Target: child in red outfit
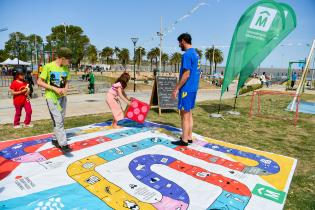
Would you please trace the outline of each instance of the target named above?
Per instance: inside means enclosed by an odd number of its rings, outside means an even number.
[[[25,74],[24,70],[20,67],[15,68],[15,77],[13,81],[10,86],[10,89],[13,96],[13,103],[15,107],[16,113],[15,111],[14,124],[14,128],[21,128],[20,121],[21,114],[23,107],[24,107],[26,114],[25,120],[24,123],[25,127],[34,127],[29,123],[31,122],[31,118],[32,112],[31,104],[27,96],[28,96],[29,92],[28,83],[25,82],[24,78]]]

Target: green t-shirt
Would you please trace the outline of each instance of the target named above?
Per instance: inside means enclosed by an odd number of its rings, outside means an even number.
[[[42,79],[48,84],[55,87],[60,88],[64,88],[66,85],[70,78],[70,72],[68,68],[64,66],[62,66],[58,67],[55,63],[54,61],[50,63],[49,63],[44,66],[42,71],[40,75],[41,80]],[[48,99],[52,99],[55,100],[61,97],[61,96],[52,90],[46,89],[45,93],[45,97]]]
[[[90,84],[94,84],[95,82],[95,78],[93,73],[89,73],[89,80]]]

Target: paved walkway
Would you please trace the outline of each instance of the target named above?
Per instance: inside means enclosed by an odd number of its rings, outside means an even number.
[[[108,107],[105,102],[105,93],[89,95],[90,94],[73,95],[68,95],[67,113],[66,117],[84,115],[105,113],[110,111]],[[46,101],[42,98],[36,98],[31,101],[33,110],[32,121],[40,120],[45,119],[51,119],[47,108]],[[15,111],[14,107],[12,103],[12,99],[2,99],[0,102],[0,124],[12,123]],[[220,95],[221,90],[215,89],[217,90],[199,90],[197,97],[197,101],[214,100],[218,100]],[[127,92],[127,95],[138,99],[145,102],[149,103],[151,95],[151,91],[144,91],[140,92]],[[230,91],[224,94],[224,98],[233,98],[235,91],[234,85],[230,85]],[[20,121],[24,120],[24,110]],[[125,104],[122,105],[125,107]]]

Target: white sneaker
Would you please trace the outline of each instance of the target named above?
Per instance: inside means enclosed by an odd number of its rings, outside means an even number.
[[[12,128],[17,129],[22,128],[22,126],[20,125],[16,125]]]
[[[27,124],[29,125],[25,125],[23,126],[27,128],[31,128],[35,125],[31,124]]]

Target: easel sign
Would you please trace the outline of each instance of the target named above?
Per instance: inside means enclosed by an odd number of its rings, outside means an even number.
[[[150,101],[150,105],[152,108],[156,108],[156,106],[159,110],[159,115],[161,115],[161,110],[164,109],[172,109],[177,110],[177,106],[178,102],[177,99],[172,99],[172,93],[177,83],[177,77],[160,76],[156,76],[154,82]]]

